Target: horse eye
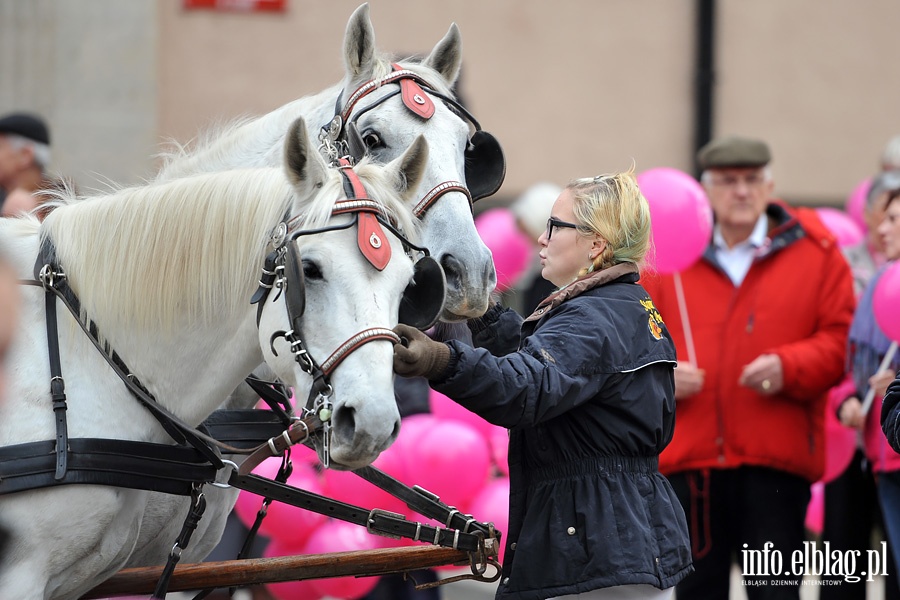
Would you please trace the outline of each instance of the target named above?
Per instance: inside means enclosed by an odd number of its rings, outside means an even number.
[[[368,132],[363,135],[363,141],[368,149],[372,149],[381,147],[384,145],[380,137],[376,133],[372,132]]]
[[[308,280],[318,279],[322,279],[323,275],[319,267],[315,262],[307,260],[303,260],[303,266],[304,278]]]

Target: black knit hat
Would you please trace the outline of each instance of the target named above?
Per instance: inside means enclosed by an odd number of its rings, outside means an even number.
[[[50,140],[49,132],[44,120],[34,114],[21,113],[11,113],[0,117],[0,134],[15,134],[49,146]]]

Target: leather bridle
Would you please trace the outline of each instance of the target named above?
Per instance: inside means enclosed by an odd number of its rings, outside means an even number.
[[[376,269],[382,270],[390,259],[391,247],[387,242],[382,226],[400,239],[409,256],[415,251],[430,259],[426,248],[417,246],[408,240],[398,228],[389,221],[383,211],[383,206],[369,198],[362,183],[347,159],[339,159],[339,169],[344,181],[346,199],[335,202],[331,215],[351,214],[353,218],[347,223],[306,230],[297,229],[301,216],[281,222],[273,234],[272,242],[275,247],[266,258],[258,288],[250,302],[258,305],[257,320],[258,326],[266,299],[273,288],[278,290],[273,302],[283,293],[291,329],[275,331],[270,338],[270,350],[277,357],[274,341],[283,338],[290,346],[290,351],[301,370],[311,376],[313,381],[304,409],[304,415],[312,414],[322,423],[323,465],[328,469],[333,407],[330,377],[334,371],[350,354],[368,343],[379,341],[400,342],[399,336],[391,329],[376,327],[365,329],[355,334],[342,343],[321,363],[310,354],[305,346],[302,317],[305,309],[305,289],[302,261],[295,241],[299,237],[358,227],[357,241],[359,250]],[[303,436],[296,439],[291,435],[291,444],[306,442],[311,432],[304,424]],[[242,465],[242,472],[250,472],[256,461],[252,455]],[[261,457],[280,454],[283,448],[270,447],[271,455],[262,448]]]
[[[320,150],[326,158],[334,161],[343,156],[349,156],[358,162],[365,154],[367,149],[355,125],[360,117],[395,96],[401,95],[404,106],[420,118],[428,120],[434,113],[433,96],[440,99],[456,114],[471,124],[475,129],[466,152],[466,177],[468,185],[459,181],[451,180],[440,183],[430,190],[416,205],[413,210],[414,215],[421,219],[440,197],[451,192],[458,192],[465,195],[472,211],[474,201],[495,193],[505,177],[505,161],[499,144],[493,136],[482,129],[480,124],[468,110],[453,98],[434,90],[426,80],[418,74],[395,63],[392,72],[382,78],[370,80],[359,87],[341,104],[342,93],[337,99],[334,118],[319,132]],[[359,101],[369,94],[389,84],[397,84],[399,89],[382,97],[354,114],[354,109]]]

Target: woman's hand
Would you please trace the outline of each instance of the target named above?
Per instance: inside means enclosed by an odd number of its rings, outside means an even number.
[[[394,355],[393,364],[395,373],[405,377],[421,376],[430,379],[438,379],[443,375],[449,363],[450,355],[449,347],[443,343],[434,341],[417,329],[400,323],[392,330],[400,336],[401,342],[394,345]]]

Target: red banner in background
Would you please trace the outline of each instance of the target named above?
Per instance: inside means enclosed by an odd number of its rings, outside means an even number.
[[[183,7],[186,9],[205,9],[242,12],[280,12],[286,9],[287,0],[183,0]]]

